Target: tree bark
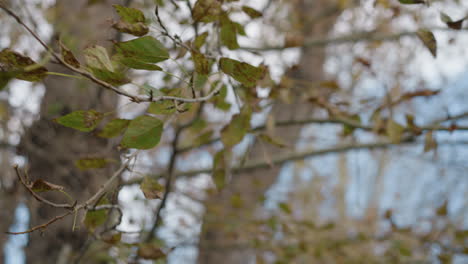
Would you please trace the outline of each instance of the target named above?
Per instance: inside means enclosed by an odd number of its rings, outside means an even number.
[[[11,166],[12,156],[12,150],[8,149],[9,150],[2,149],[1,154],[0,168],[2,169],[2,173],[0,177],[0,220],[0,232],[4,233],[10,229],[14,220],[15,214],[15,210],[19,201],[21,197],[21,190],[16,182],[16,178],[14,174]],[[8,240],[11,237],[7,235],[0,235],[0,261],[5,261],[5,245]]]
[[[205,205],[206,209],[199,246],[198,264],[214,264],[221,263],[226,264],[255,263],[256,250],[251,247],[252,238],[246,230],[250,222],[260,215],[263,206],[262,199],[266,191],[275,181],[281,168],[275,167],[266,170],[257,170],[251,173],[235,175],[227,187],[220,193],[209,198]],[[291,1],[299,27],[299,31],[306,39],[318,36],[327,36],[340,12],[336,5],[333,1],[320,0],[316,1],[302,0]],[[325,58],[325,48],[307,47],[302,50],[301,58],[297,68],[288,74],[291,78],[309,81],[319,81],[324,79],[323,65]],[[312,108],[310,104],[306,104],[301,96],[305,94],[304,87],[297,86],[293,88],[293,93],[297,95],[290,104],[278,103],[274,105],[272,113],[276,120],[287,120],[304,118],[312,114]],[[281,149],[263,144],[255,143],[249,156],[253,159],[257,159],[273,153],[280,153]],[[276,128],[275,132],[281,139],[294,146],[300,131],[299,127],[293,128]],[[230,201],[233,195],[239,196],[242,201],[242,207],[238,208]]]
[[[90,171],[79,170],[74,164],[77,159],[90,156],[97,156],[119,160],[115,150],[109,141],[99,138],[90,133],[83,133],[54,123],[53,118],[78,110],[87,110],[94,109],[101,112],[114,111],[117,101],[117,96],[94,85],[90,81],[59,77],[47,77],[44,83],[46,90],[41,106],[39,119],[27,130],[22,138],[19,148],[20,153],[27,157],[27,166],[31,180],[42,179],[52,183],[64,186],[67,193],[80,202],[90,197],[112,173],[116,166]],[[54,8],[55,22],[55,34],[65,36],[75,44],[76,50],[82,51],[86,45],[94,44],[109,46],[110,40],[115,39],[116,33],[110,29],[110,20],[114,15],[111,5],[122,1],[106,1],[88,6],[88,1],[62,0],[57,2]],[[81,216],[76,217],[78,230],[73,231],[73,215],[48,226],[44,231],[30,233],[27,250],[27,263],[57,263],[60,253],[62,259],[69,259],[64,263],[71,263],[72,256],[76,258],[90,236],[84,227],[80,227]],[[42,224],[65,212],[40,203],[28,196],[28,204],[31,215],[30,226]],[[65,72],[60,66],[54,65],[47,65],[49,71]],[[62,199],[61,202],[68,202],[63,196],[55,195],[50,199]]]

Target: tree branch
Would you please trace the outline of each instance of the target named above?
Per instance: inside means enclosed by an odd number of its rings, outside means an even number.
[[[155,218],[153,221],[153,224],[147,236],[144,240],[144,242],[150,242],[153,237],[155,232],[161,221],[161,213],[165,206],[167,202],[167,200],[172,188],[174,176],[174,170],[177,157],[178,154],[177,149],[178,140],[180,135],[183,130],[182,128],[178,128],[175,133],[174,138],[172,142],[172,152],[168,167],[163,197],[156,211]]]
[[[337,124],[346,125],[351,127],[355,129],[360,129],[368,131],[371,131],[375,128],[371,125],[364,125],[357,121],[345,118],[307,118],[309,119],[296,120],[292,120],[280,121],[275,124],[278,127],[293,126],[297,126],[311,124]],[[436,125],[439,123],[456,120],[468,117],[468,112],[434,121],[432,125],[417,126],[417,128],[423,131],[468,131],[468,126],[446,126]],[[183,147],[178,150],[179,153],[187,152],[193,149],[213,144],[221,140],[220,138],[214,138],[205,143],[198,145],[194,145]],[[257,127],[253,128],[249,131],[250,133],[264,131],[266,128],[265,124]],[[412,130],[408,128],[404,128],[406,132],[411,132]]]
[[[182,134],[184,130],[188,128],[202,115],[204,106],[204,101],[200,105],[196,114],[190,121],[182,125],[176,129],[175,133],[174,138],[171,145],[172,152],[169,163],[168,168],[167,177],[165,185],[165,188],[162,200],[157,209],[153,223],[148,235],[144,240],[144,242],[149,242],[153,237],[155,232],[161,221],[161,213],[165,206],[167,202],[167,200],[172,188],[174,177],[174,173],[177,157],[179,153],[177,147],[179,140],[180,135]]]
[[[6,232],[7,234],[11,234],[15,235],[22,234],[31,233],[35,231],[47,228],[51,224],[73,213],[77,213],[79,211],[83,209],[90,210],[100,210],[114,208],[116,207],[113,205],[101,205],[97,207],[93,208],[87,208],[92,204],[106,192],[112,184],[128,166],[132,158],[139,152],[135,152],[135,153],[129,156],[126,162],[124,162],[118,170],[102,185],[96,193],[84,202],[78,205],[66,206],[53,203],[39,196],[32,190],[31,190],[20,176],[18,167],[19,166],[15,165],[15,169],[19,178],[21,182],[35,198],[42,202],[57,208],[65,208],[69,210],[65,214],[57,216],[50,220],[46,223],[39,225],[25,231],[19,232]]]
[[[361,32],[353,34],[337,37],[331,38],[325,37],[307,40],[300,46],[284,47],[286,46],[276,46],[254,47],[241,47],[241,49],[255,52],[262,51],[267,51],[282,50],[290,48],[320,47],[330,45],[334,45],[350,43],[364,42],[387,41],[391,41],[398,40],[403,37],[417,37],[417,31],[406,31],[398,33],[387,34],[377,33],[374,31],[370,31],[368,32]],[[432,31],[454,31],[453,29],[447,28],[433,28]],[[468,30],[468,28],[464,28],[460,30]]]
[[[48,227],[51,224],[59,220],[64,218],[69,215],[73,213],[73,211],[69,211],[59,216],[56,216],[47,222],[43,224],[39,225],[25,231],[19,232],[10,232],[8,231],[4,233],[12,235],[17,235],[31,233],[35,231],[44,229]]]
[[[94,76],[89,72],[79,68],[77,68],[67,63],[58,53],[54,52],[52,48],[47,45],[38,35],[25,24],[16,14],[0,3],[0,8],[4,10],[7,14],[11,16],[29,32],[47,51],[51,53],[54,58],[62,65],[73,72],[78,74],[84,77],[106,89],[110,90],[120,95],[127,97],[132,101],[137,103],[146,102],[153,102],[164,101],[168,100],[189,103],[193,103],[206,101],[210,99],[217,94],[218,94],[222,87],[222,85],[218,85],[214,90],[210,92],[207,96],[195,98],[189,98],[170,96],[164,96],[164,95],[155,97],[151,96],[147,96],[137,95],[127,92],[116,87],[106,82],[99,79]]]
[[[16,164],[15,163],[14,167],[16,174],[18,178],[21,183],[34,198],[38,201],[53,207],[58,208],[72,209],[74,206],[75,205],[67,204],[58,204],[50,201],[37,194],[23,179],[19,170],[19,166]]]
[[[274,158],[267,162],[261,160],[248,163],[244,166],[231,168],[232,173],[242,173],[260,169],[265,169],[269,168],[273,165],[280,165],[292,161],[304,160],[303,159],[331,154],[364,149],[368,150],[383,149],[398,146],[424,143],[415,141],[408,137],[407,139],[398,143],[393,143],[389,141],[376,142],[372,143],[354,144],[350,144],[318,150],[313,150],[296,153],[292,153]],[[204,169],[185,171],[180,171],[174,172],[174,177],[187,176],[194,176],[205,173],[211,174],[213,168],[206,168]],[[139,184],[142,179],[138,178],[122,183],[122,185],[126,185]],[[455,142],[439,142],[438,145],[451,144],[468,144],[466,141],[459,141]],[[163,175],[157,175],[157,177],[161,177]]]
[[[132,159],[135,155],[137,155],[138,151],[128,157],[127,161],[123,163],[117,171],[103,184],[95,194],[83,203],[79,204],[75,209],[75,210],[79,210],[84,208],[87,209],[87,207],[97,201],[110,187],[113,183],[121,174],[124,170],[126,170]]]

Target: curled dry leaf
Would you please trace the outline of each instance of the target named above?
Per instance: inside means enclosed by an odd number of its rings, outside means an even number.
[[[64,187],[60,185],[53,184],[42,179],[37,179],[39,180],[36,180],[29,185],[29,188],[35,192],[58,191],[60,191],[64,190]]]

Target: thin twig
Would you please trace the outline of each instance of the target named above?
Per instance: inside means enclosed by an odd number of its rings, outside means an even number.
[[[10,231],[5,232],[6,234],[17,235],[31,233],[35,231],[44,229],[48,227],[51,224],[59,220],[64,218],[69,215],[73,213],[73,211],[68,211],[62,215],[56,216],[47,222],[43,224],[33,227],[32,228],[25,231],[19,232],[8,232]]]
[[[168,167],[167,178],[165,185],[165,189],[164,192],[163,197],[156,212],[154,221],[152,226],[148,235],[143,241],[148,242],[153,238],[155,232],[161,221],[160,215],[165,206],[173,184],[175,166],[177,157],[179,153],[178,148],[178,144],[179,138],[183,131],[188,128],[203,114],[204,102],[202,102],[199,107],[197,112],[193,118],[188,122],[178,127],[175,132],[174,138],[171,145],[172,149],[172,153],[170,159]]]
[[[31,233],[38,230],[46,228],[51,224],[73,213],[77,213],[79,211],[83,209],[90,210],[100,210],[114,208],[116,205],[100,205],[93,208],[87,208],[92,204],[105,193],[112,184],[121,174],[125,170],[132,159],[138,152],[135,152],[134,154],[128,157],[127,161],[123,163],[119,169],[104,183],[94,195],[84,202],[78,205],[69,206],[67,207],[56,204],[46,200],[42,197],[38,196],[31,190],[20,176],[18,166],[14,165],[21,182],[36,199],[40,198],[40,201],[55,207],[60,208],[65,208],[69,209],[65,214],[57,216],[47,222],[47,223],[39,225],[25,231],[19,232],[6,232],[7,234],[11,234],[15,235],[22,234]]]
[[[126,170],[128,166],[132,159],[138,152],[136,152],[128,158],[126,162],[122,163],[122,164],[118,170],[103,184],[95,194],[83,203],[77,206],[75,210],[79,210],[83,208],[86,208],[91,205],[99,199],[110,187],[114,182],[121,174],[124,170]]]
[[[369,131],[371,131],[375,128],[371,125],[365,125],[357,121],[345,118],[327,118],[323,119],[317,118],[307,118],[309,119],[296,120],[292,120],[280,121],[275,124],[276,127],[293,126],[297,126],[311,124],[338,124],[345,125],[351,127],[355,129],[359,129]],[[416,126],[421,131],[468,131],[468,126],[446,126],[436,125],[439,123],[451,121],[468,117],[468,113],[465,113],[434,121],[431,125]],[[194,145],[189,146],[180,148],[177,152],[182,153],[187,152],[193,149],[198,148],[212,144],[220,141],[220,138],[214,138],[202,144]],[[254,128],[249,131],[251,133],[263,131],[267,128],[263,125]],[[410,128],[406,128],[405,131],[408,132],[414,131]]]
[[[68,204],[58,204],[50,201],[37,194],[25,181],[21,175],[19,168],[20,167],[16,164],[15,163],[14,167],[16,174],[21,183],[35,199],[39,201],[52,207],[59,208],[71,209],[75,206],[74,205]]]
[[[38,36],[35,32],[24,23],[20,17],[16,15],[13,11],[9,10],[4,4],[0,3],[0,8],[4,10],[6,13],[12,17],[30,33],[39,43],[57,59],[60,58],[57,54],[55,54],[51,48]]]
[[[188,50],[189,51],[192,49],[185,44],[184,44],[176,34],[176,36],[172,36],[162,21],[159,14],[159,8],[156,4],[155,10],[154,12],[158,23],[162,29],[162,34],[167,37],[171,39],[174,43],[175,44],[180,46]]]
[[[307,40],[300,46],[284,47],[286,46],[276,46],[254,47],[241,47],[240,49],[257,52],[260,51],[265,51],[282,50],[290,48],[311,47],[320,47],[330,45],[334,45],[350,43],[365,42],[388,41],[392,41],[401,39],[403,37],[416,37],[418,33],[417,31],[406,31],[398,33],[386,34],[377,33],[373,31],[368,32],[362,32],[338,37],[330,38],[325,37]],[[433,31],[453,31],[453,29],[447,28],[434,28]],[[468,28],[463,28],[464,31],[468,30]]]
[[[194,28],[195,37],[198,37],[199,33],[198,26],[198,22],[196,21],[195,20],[192,24],[193,30]],[[194,13],[193,8],[193,7],[190,1],[191,0],[186,0],[186,2],[187,6],[190,11],[191,16],[192,18]]]
[[[89,208],[90,211],[96,211],[103,210],[116,209],[120,210],[120,207],[118,205],[110,204],[101,204],[103,205],[99,205],[92,207],[94,208]]]
[[[179,137],[183,130],[183,128],[177,128],[174,138],[172,142],[172,152],[168,167],[163,197],[156,211],[155,217],[153,221],[153,224],[147,236],[144,240],[144,242],[150,242],[153,237],[155,232],[157,228],[161,222],[161,212],[165,207],[167,200],[172,188],[174,176],[174,170],[178,154],[177,150],[177,146]]]

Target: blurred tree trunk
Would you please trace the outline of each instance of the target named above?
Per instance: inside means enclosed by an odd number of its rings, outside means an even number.
[[[40,111],[40,117],[25,133],[21,141],[19,149],[20,153],[27,157],[27,163],[30,179],[43,179],[52,183],[64,186],[67,193],[80,202],[90,197],[111,174],[115,168],[109,168],[91,171],[82,171],[76,168],[74,163],[77,159],[89,156],[97,156],[117,159],[115,150],[110,152],[113,146],[110,142],[96,137],[89,133],[84,133],[55,124],[52,119],[76,110],[86,110],[93,109],[104,112],[114,110],[117,102],[117,96],[94,85],[90,81],[58,77],[48,77],[45,82],[46,91],[42,103]],[[61,35],[78,51],[82,51],[86,45],[93,44],[109,46],[110,40],[115,39],[116,33],[110,29],[110,20],[114,15],[112,5],[123,1],[99,1],[95,4],[88,6],[88,1],[60,0],[51,11],[54,13],[55,34]],[[89,236],[85,228],[80,228],[82,218],[78,214],[77,221],[78,230],[72,231],[73,221],[73,215],[51,225],[41,232],[35,232],[29,235],[29,242],[26,250],[28,263],[58,263],[59,254],[66,264],[70,256],[78,257]],[[31,197],[27,196],[31,217],[30,226],[34,226],[48,221],[57,215],[64,214],[63,210],[52,208],[38,202]],[[49,71],[64,72],[62,67],[53,64],[48,65]],[[59,198],[64,202],[64,196],[54,195],[55,199]]]
[[[4,232],[8,231],[12,224],[14,220],[15,215],[15,211],[17,204],[21,197],[21,193],[16,183],[16,177],[13,172],[11,164],[12,160],[12,151],[15,150],[7,149],[1,149],[0,160],[0,167],[2,170],[2,174],[0,177],[0,220],[0,232]],[[0,235],[0,262],[5,260],[5,256],[4,252],[5,244],[10,236],[4,235]],[[3,128],[3,131],[6,131],[6,128]]]
[[[252,172],[236,175],[225,190],[209,199],[205,204],[206,209],[200,241],[198,263],[203,264],[216,264],[221,263],[226,264],[253,263],[257,252],[252,246],[252,237],[248,234],[249,222],[259,216],[263,205],[262,200],[266,191],[275,181],[281,168],[279,166],[265,170],[257,170]],[[341,12],[335,1],[319,0],[314,1],[306,0],[290,0],[294,16],[292,24],[297,28],[292,31],[298,33],[296,37],[308,39],[327,35],[332,28],[336,19]],[[323,66],[325,58],[325,48],[311,47],[305,47],[302,51],[301,58],[297,68],[287,74],[289,78],[309,81],[317,81],[324,80]],[[305,104],[302,97],[306,92],[307,87],[294,86],[292,93],[295,95],[291,104],[278,103],[273,107],[272,114],[276,121],[283,120],[299,119],[312,116],[312,107]],[[255,143],[249,156],[252,161],[269,155],[275,155],[281,152],[279,148]],[[290,127],[288,128],[276,128],[275,134],[290,145],[294,146],[300,131],[300,127]],[[242,201],[242,207],[236,209],[231,200],[232,195],[238,195]],[[326,91],[321,95],[326,96]]]
[[[10,119],[10,114],[8,110],[9,106],[8,99],[2,99],[0,102],[1,115],[0,116],[0,129],[2,132],[2,141],[0,144],[0,169],[2,172],[0,176],[0,231],[3,235],[0,235],[0,261],[2,264],[5,260],[5,245],[10,236],[3,234],[9,230],[13,223],[15,215],[15,210],[20,199],[21,194],[16,183],[16,177],[13,172],[11,164],[15,149],[8,146],[8,122]],[[6,14],[2,13],[0,15],[0,24],[6,23],[6,20],[10,19]],[[11,5],[11,0],[0,0],[1,3],[7,6]]]

